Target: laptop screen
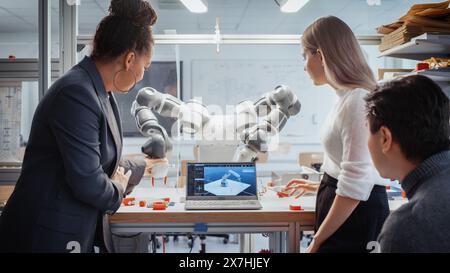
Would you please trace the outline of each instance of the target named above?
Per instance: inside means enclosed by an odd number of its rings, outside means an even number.
[[[257,197],[256,172],[255,163],[188,163],[187,168],[187,197],[191,199],[256,199]]]

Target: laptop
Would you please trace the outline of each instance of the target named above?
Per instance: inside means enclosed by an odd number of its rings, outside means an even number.
[[[258,199],[257,188],[257,181],[256,168],[254,163],[187,163],[187,190],[185,208],[187,210],[248,210],[261,209],[262,206]]]

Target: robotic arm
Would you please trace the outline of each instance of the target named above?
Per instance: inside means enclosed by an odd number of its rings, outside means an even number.
[[[153,112],[154,111],[162,116],[176,118],[180,120],[183,132],[191,134],[197,133],[209,120],[209,116],[206,107],[200,103],[193,100],[186,103],[171,95],[161,93],[150,87],[146,87],[139,91],[135,100],[132,105],[131,114],[135,117],[137,126],[143,135],[148,137],[148,141],[142,146],[142,152],[152,158],[164,158],[168,152],[172,150],[173,146],[165,129],[159,125],[158,121]]]
[[[163,94],[152,88],[148,87],[140,90],[132,106],[131,113],[135,117],[137,126],[144,136],[148,137],[148,141],[142,146],[142,152],[153,158],[164,158],[172,149],[172,144],[165,129],[158,122],[153,111],[163,116],[178,118],[181,124],[181,132],[193,135],[203,130],[211,119],[206,107],[199,102],[194,100],[184,102],[168,94]],[[285,125],[288,118],[299,113],[301,106],[299,100],[288,87],[281,85],[266,94],[255,102],[245,101],[237,105],[236,112],[237,123],[235,129],[243,144],[239,147],[234,156],[233,161],[240,162],[246,162],[255,161],[259,152],[265,153],[268,149],[268,141],[270,137],[279,133]],[[220,128],[217,124],[209,124],[209,126]]]
[[[237,127],[237,132],[245,145],[240,147],[234,156],[233,161],[240,162],[250,162],[256,160],[258,152],[266,153],[268,149],[268,142],[270,137],[279,133],[284,127],[289,117],[296,115],[300,112],[301,105],[296,95],[286,86],[280,85],[272,91],[267,93],[253,104],[249,101],[245,101],[240,103],[237,108],[238,124],[241,119],[240,126]],[[263,117],[262,121],[256,123],[257,117]]]
[[[221,185],[222,187],[226,187],[228,186],[228,182],[227,179],[232,175],[238,179],[238,181],[241,181],[241,176],[236,172],[232,170],[228,170],[228,172],[224,175],[223,176],[221,181]]]

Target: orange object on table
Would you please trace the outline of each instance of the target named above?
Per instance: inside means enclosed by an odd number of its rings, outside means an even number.
[[[289,209],[292,210],[303,210],[303,208],[299,205],[289,205]]]
[[[141,207],[145,207],[146,205],[146,201],[145,200],[141,200],[139,203],[140,208]]]
[[[135,203],[135,198],[133,197],[129,198],[124,198],[122,201],[123,205],[128,206],[133,206]]]
[[[152,206],[153,210],[164,210],[166,209],[166,205],[165,201],[155,201]]]
[[[406,198],[406,194],[405,191],[402,190],[401,194],[402,198]]]
[[[277,196],[280,198],[289,197],[289,194],[282,192],[277,192]]]

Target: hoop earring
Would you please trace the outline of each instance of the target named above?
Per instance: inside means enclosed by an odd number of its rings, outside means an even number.
[[[113,78],[113,85],[115,89],[121,92],[128,92],[134,88],[136,86],[137,82],[136,76],[134,72],[130,69],[131,70],[127,71],[125,69],[119,70],[121,71],[116,72]],[[132,87],[128,90],[119,90],[121,89],[117,88],[116,81],[117,74],[121,72],[130,72],[133,76],[134,79],[134,83]]]

